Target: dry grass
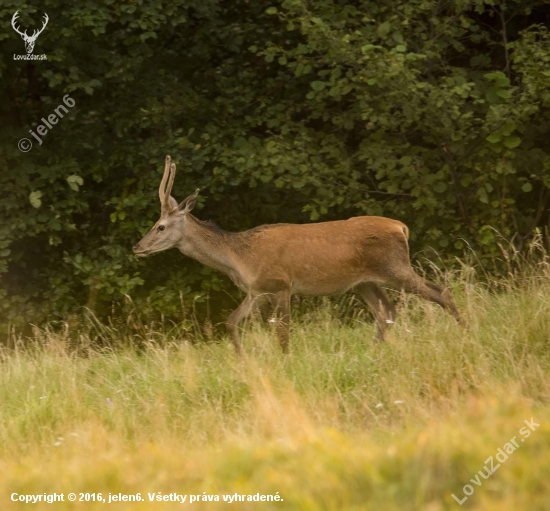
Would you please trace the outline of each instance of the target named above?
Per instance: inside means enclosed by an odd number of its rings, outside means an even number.
[[[114,509],[180,509],[181,503],[148,503],[148,492],[191,494],[280,494],[284,502],[230,504],[237,509],[346,509],[431,510],[460,508],[450,494],[464,498],[463,488],[485,463],[533,417],[541,425],[488,480],[483,480],[462,508],[506,510],[549,509],[550,495],[546,485],[550,471],[550,277],[545,266],[489,286],[472,282],[472,277],[454,277],[453,291],[471,326],[465,332],[437,307],[409,298],[400,302],[401,315],[386,344],[375,344],[373,325],[361,316],[339,322],[330,306],[304,313],[292,326],[292,354],[283,357],[272,332],[256,323],[246,325],[244,361],[237,359],[227,341],[193,343],[192,329],[102,328],[94,333],[110,348],[94,348],[92,330],[36,331],[33,343],[0,350],[0,509],[21,509],[25,504],[10,502],[11,493],[75,492],[140,493],[147,502],[111,504]],[[38,504],[33,509],[103,509],[106,504],[90,502]],[[192,503],[193,508],[216,509],[229,503]]]

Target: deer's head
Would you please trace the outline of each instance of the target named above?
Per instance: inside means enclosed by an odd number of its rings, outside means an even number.
[[[22,33],[15,23],[18,17],[18,11],[16,11],[12,18],[11,24],[15,31],[23,38],[25,45],[26,50],[28,54],[32,53],[36,39],[45,28],[49,20],[48,15],[44,12],[44,19],[42,28],[39,30],[34,30],[32,35],[30,37],[27,33],[27,29]]]
[[[197,197],[200,190],[198,189],[191,195],[179,203],[170,195],[174,181],[176,170],[176,165],[172,163],[170,156],[166,156],[164,173],[159,190],[159,196],[161,204],[161,215],[159,219],[152,228],[133,249],[134,253],[140,257],[145,257],[153,253],[169,249],[180,245],[185,238],[186,234],[187,217],[190,212],[195,206]]]

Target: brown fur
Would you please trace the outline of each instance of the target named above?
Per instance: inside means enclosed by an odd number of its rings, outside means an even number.
[[[305,295],[333,295],[354,289],[360,293],[375,315],[379,341],[383,340],[385,329],[396,320],[395,308],[380,286],[385,285],[410,292],[437,303],[460,320],[459,312],[448,292],[418,276],[410,265],[408,246],[408,229],[403,223],[388,218],[372,216],[353,217],[347,220],[307,224],[279,224],[265,225],[238,233],[225,232],[214,224],[198,220],[190,213],[199,190],[179,205],[170,195],[176,166],[168,158],[160,193],[162,209],[161,217],[150,232],[134,247],[134,253],[143,256],[175,246],[183,253],[227,274],[247,295],[239,307],[230,314],[227,323],[236,351],[241,354],[238,329],[239,323],[267,298],[276,312],[279,340],[284,352],[288,351],[289,338],[290,296],[294,293]],[[168,180],[169,189],[163,190]]]

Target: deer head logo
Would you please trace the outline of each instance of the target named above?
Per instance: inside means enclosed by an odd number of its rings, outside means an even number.
[[[27,54],[31,54],[33,51],[35,42],[37,38],[46,26],[49,20],[48,15],[44,12],[44,20],[42,28],[39,30],[35,30],[31,36],[28,35],[26,29],[25,32],[21,32],[15,23],[18,17],[18,10],[13,16],[11,23],[14,30],[22,37],[24,41]]]

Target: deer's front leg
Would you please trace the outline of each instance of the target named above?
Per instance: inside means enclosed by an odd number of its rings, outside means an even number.
[[[237,354],[242,355],[242,348],[239,339],[239,331],[238,327],[239,323],[251,313],[257,307],[257,301],[253,295],[248,294],[241,304],[230,314],[227,320],[226,325],[228,331],[231,336]]]

